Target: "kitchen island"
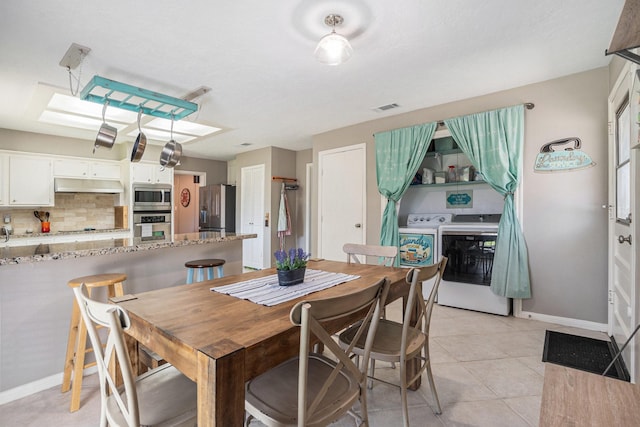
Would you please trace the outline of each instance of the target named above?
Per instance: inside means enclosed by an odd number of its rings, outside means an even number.
[[[84,257],[154,250],[165,248],[228,242],[257,237],[253,234],[241,234],[218,232],[195,232],[197,233],[175,234],[172,241],[155,242],[134,244],[132,238],[120,238],[100,240],[78,241],[55,243],[41,243],[22,246],[0,247],[0,265],[15,264],[44,261],[79,258]]]
[[[124,285],[124,293],[138,293],[160,288],[183,285],[186,281],[185,261],[206,258],[220,258],[226,261],[224,267],[225,275],[242,273],[242,241],[255,235],[208,232],[175,235],[173,241],[135,244],[129,239],[114,239],[8,247],[0,248],[0,404],[61,384],[73,295],[66,283],[72,278],[102,273],[117,272],[128,275]],[[100,298],[102,289],[97,289],[96,296]]]

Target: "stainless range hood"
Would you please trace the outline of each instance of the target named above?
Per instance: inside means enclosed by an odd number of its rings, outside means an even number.
[[[119,181],[103,180],[75,179],[71,178],[55,178],[54,183],[54,191],[57,193],[123,193],[124,191],[122,184]]]

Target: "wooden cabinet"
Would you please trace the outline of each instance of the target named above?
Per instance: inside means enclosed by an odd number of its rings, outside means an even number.
[[[41,157],[22,155],[8,155],[8,199],[5,204],[11,206],[54,206],[54,196],[52,159]]]
[[[173,184],[173,168],[168,168],[163,169],[158,164],[152,163],[133,163],[131,166],[131,183],[136,183]]]
[[[98,179],[119,180],[121,177],[120,165],[118,162],[78,160],[74,159],[58,159],[54,161],[54,177],[77,178]]]

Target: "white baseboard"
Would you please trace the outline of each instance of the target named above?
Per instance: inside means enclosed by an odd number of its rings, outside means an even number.
[[[0,393],[0,405],[2,405],[54,387],[62,385],[63,373],[58,373],[14,388],[1,392]],[[84,376],[85,376],[97,373],[97,367],[93,365],[93,367],[85,369]]]
[[[517,317],[557,324],[564,326],[579,328],[606,333],[608,329],[608,324],[589,321],[578,319],[569,318],[524,311],[520,311]]]

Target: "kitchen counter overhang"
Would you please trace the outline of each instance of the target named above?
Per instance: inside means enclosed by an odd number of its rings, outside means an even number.
[[[88,241],[61,243],[56,243],[8,247],[0,248],[0,265],[21,264],[45,261],[59,260],[104,255],[145,251],[166,248],[234,241],[257,237],[257,234],[242,234],[218,232],[195,232],[197,233],[175,234],[171,242],[158,242],[133,244],[133,239],[128,238]]]

